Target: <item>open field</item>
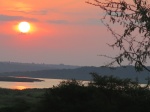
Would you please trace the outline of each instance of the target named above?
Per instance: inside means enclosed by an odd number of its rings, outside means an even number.
[[[0,112],[26,112],[26,110],[32,110],[32,108],[34,108],[37,103],[42,98],[44,93],[45,93],[45,89],[33,89],[19,90],[5,89],[1,88],[0,91]]]

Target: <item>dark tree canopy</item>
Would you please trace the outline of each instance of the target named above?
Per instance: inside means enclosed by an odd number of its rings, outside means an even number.
[[[116,61],[120,66],[124,61],[128,60],[129,64],[134,64],[137,71],[139,71],[143,70],[143,68],[149,71],[150,71],[146,66],[147,61],[150,57],[150,5],[147,0],[122,0],[118,1],[114,0],[88,0],[90,1],[86,1],[86,3],[96,6],[100,7],[105,13],[105,14],[101,19],[102,23],[105,25],[115,38],[116,39],[114,43],[110,45],[111,47],[115,48],[119,48],[119,49],[121,53],[117,56],[112,59],[114,59],[111,64],[114,64]],[[112,24],[121,26],[123,33],[120,33],[113,30],[112,25]]]

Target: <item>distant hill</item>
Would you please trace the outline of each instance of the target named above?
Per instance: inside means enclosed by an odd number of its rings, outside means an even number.
[[[130,78],[134,80],[138,77],[140,83],[146,83],[145,78],[150,77],[150,72],[146,71],[138,72],[136,72],[133,66],[129,66],[127,67],[117,67],[113,68],[101,67],[82,67],[74,69],[61,69],[45,70],[36,71],[20,72],[3,73],[0,73],[0,76],[21,76],[26,77],[41,78],[45,78],[62,79],[69,79],[86,80],[91,80],[92,78],[90,74],[88,73],[95,72],[101,75],[113,75],[122,78]]]
[[[22,71],[35,71],[40,70],[55,69],[74,69],[80,67],[78,66],[74,66],[61,64],[57,65],[51,64],[42,64],[28,63],[24,63],[10,62],[0,62],[0,73],[5,72],[12,72],[19,71],[17,72]]]

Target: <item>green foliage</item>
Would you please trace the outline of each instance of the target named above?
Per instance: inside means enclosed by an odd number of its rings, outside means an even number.
[[[6,89],[0,88],[0,112],[32,112],[34,111],[36,106],[43,96],[43,95],[45,91],[45,89],[29,89],[23,90],[19,91],[21,90],[16,90]]]
[[[75,80],[70,80],[59,84],[58,86],[48,89],[47,90],[40,104],[43,104],[39,106],[38,107],[38,112],[46,111],[53,112],[76,112],[80,111],[95,112],[115,112],[113,111],[120,112],[131,112],[135,111],[139,112],[143,112],[144,109],[146,109],[146,112],[149,112],[150,108],[149,106],[150,102],[150,92],[148,86],[142,87],[138,84],[138,82],[130,80],[131,79],[120,79],[116,77],[110,76],[99,76],[99,75],[95,73],[91,73],[93,77],[93,81],[90,82],[88,86],[85,86],[81,83]]]
[[[125,91],[131,88],[136,88],[140,87],[138,83],[139,82],[133,81],[132,80],[127,78],[125,79],[120,79],[116,77],[112,76],[100,76],[95,73],[91,73],[91,74],[93,78],[93,80],[90,84],[90,85],[95,86],[101,88],[105,88],[113,90],[123,90]]]
[[[141,87],[138,83],[138,79],[137,81],[133,81],[130,79],[120,79],[116,77],[110,76],[101,76],[96,73],[91,73],[93,79],[88,85],[84,85],[81,81],[78,81],[74,79],[61,82],[58,86],[54,86],[53,88],[45,89],[30,89],[19,91],[21,90],[1,89],[0,90],[0,112],[79,112],[83,111],[90,112],[131,112],[135,111],[140,112],[144,112],[142,111],[149,112],[150,110],[150,105],[149,107],[150,101],[149,78],[147,78],[148,82],[147,86]]]
[[[143,68],[149,71],[150,71],[145,65],[145,64],[150,57],[150,8],[147,0],[138,0],[128,1],[122,0],[118,1],[114,0],[105,0],[104,2],[100,0],[88,0],[86,3],[96,6],[100,7],[105,13],[101,20],[102,22],[108,29],[115,38],[116,39],[114,43],[110,45],[111,47],[116,48],[114,47],[119,48],[120,52],[120,54],[112,59],[114,60],[108,65],[113,65],[116,61],[120,66],[124,61],[128,60],[129,64],[134,64],[137,71],[141,71],[144,69]],[[117,32],[113,30],[115,24],[120,25],[120,29],[122,29],[123,33],[120,33],[120,31]]]

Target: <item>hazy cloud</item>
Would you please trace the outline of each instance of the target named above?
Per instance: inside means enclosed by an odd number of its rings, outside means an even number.
[[[68,24],[70,22],[66,20],[47,20],[48,23],[53,24]]]
[[[14,21],[25,20],[37,22],[38,20],[34,18],[30,18],[21,16],[16,16],[2,15],[1,13],[0,17],[0,21]]]
[[[29,14],[38,15],[47,15],[48,14],[48,10],[43,10],[39,11],[33,11],[29,12]]]
[[[48,20],[45,22],[52,24],[74,24],[87,25],[98,25],[102,24],[100,20],[101,19],[90,18],[89,19],[79,20],[70,22],[66,20]]]
[[[35,10],[31,11],[27,11],[19,10],[18,11],[14,10],[8,10],[14,12],[18,12],[26,14],[37,15],[47,15],[49,11],[45,9],[37,11]]]
[[[90,18],[85,20],[83,20],[79,23],[85,24],[92,25],[100,25],[101,23],[100,19]]]

